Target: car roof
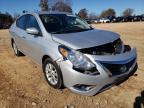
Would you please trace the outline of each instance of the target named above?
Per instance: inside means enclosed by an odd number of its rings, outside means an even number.
[[[23,15],[27,15],[30,14],[36,16],[42,15],[45,14],[50,14],[61,15],[65,15],[75,17],[77,17],[71,13],[65,12],[51,11],[24,11],[22,15],[19,16],[16,20],[23,16]]]
[[[35,14],[39,15],[46,14],[61,14],[70,15],[74,15],[72,13],[64,12],[52,11],[37,11],[33,12],[26,12],[23,14]]]

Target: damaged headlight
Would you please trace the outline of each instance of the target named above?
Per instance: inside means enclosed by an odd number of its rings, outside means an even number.
[[[83,54],[77,51],[73,50],[70,49],[66,47],[61,45],[60,47],[59,45],[59,51],[65,59],[67,59],[73,64],[73,68],[77,70],[84,71],[89,71],[95,69],[96,69],[96,67],[94,63],[92,63],[90,59]]]

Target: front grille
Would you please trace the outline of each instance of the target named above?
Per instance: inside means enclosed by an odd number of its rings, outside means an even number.
[[[85,54],[98,55],[110,55],[118,53],[121,53],[116,51],[116,47],[119,47],[121,51],[121,40],[119,39],[117,40],[116,40],[112,42],[102,45],[94,47],[82,49],[77,50]]]
[[[114,64],[102,63],[104,67],[105,66],[112,74],[112,76],[119,75],[128,71],[129,71],[130,67],[134,64],[135,60],[135,59],[131,60],[130,62],[123,64]]]

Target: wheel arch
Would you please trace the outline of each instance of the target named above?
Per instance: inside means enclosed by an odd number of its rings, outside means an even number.
[[[53,60],[49,55],[44,55],[42,58],[42,66],[44,62],[47,58],[49,58]]]
[[[54,61],[56,64],[58,68],[60,73],[59,73],[61,77],[62,81],[62,86],[59,88],[62,89],[65,87],[64,84],[63,80],[63,76],[60,66]],[[52,60],[54,59],[52,57],[48,55],[44,55],[42,58],[42,68],[45,68],[43,67],[44,65],[44,61],[48,58]]]

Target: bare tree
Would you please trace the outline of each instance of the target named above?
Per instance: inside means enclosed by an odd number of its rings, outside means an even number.
[[[40,4],[39,5],[42,11],[48,11],[48,7],[49,9],[48,4],[48,0],[40,0]]]
[[[72,6],[72,4],[71,0],[64,0],[67,5]]]
[[[53,6],[52,7],[53,12],[54,11],[67,12],[72,13],[73,12],[72,9],[70,0],[65,0],[67,1],[63,0],[55,0],[55,2]]]
[[[112,16],[116,16],[116,13],[114,9],[110,8],[108,9],[103,11],[100,16],[102,18],[104,18]]]
[[[130,8],[127,8],[125,11],[124,9],[123,16],[132,16],[132,15],[134,12],[134,10]]]
[[[81,9],[78,14],[79,17],[83,19],[89,18],[88,17],[88,11],[85,7],[84,9]]]
[[[116,13],[114,9],[110,8],[107,10],[107,14],[110,16],[116,16]]]

